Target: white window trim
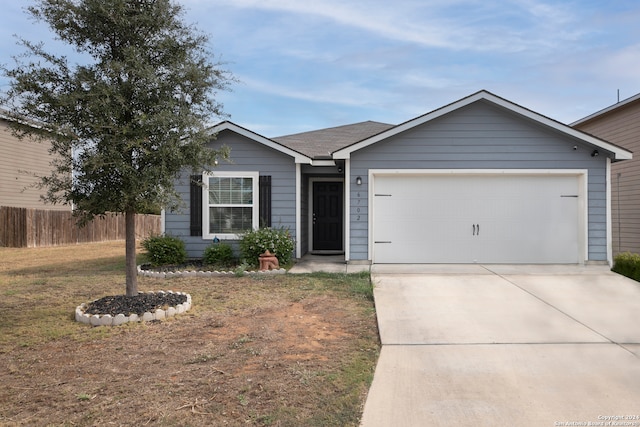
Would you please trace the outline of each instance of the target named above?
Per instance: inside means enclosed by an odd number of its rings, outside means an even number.
[[[240,235],[231,233],[210,233],[209,220],[209,202],[208,193],[209,189],[208,185],[210,177],[241,178],[252,178],[253,203],[252,208],[252,228],[257,229],[259,225],[259,172],[247,171],[217,171],[213,172],[204,172],[202,178],[203,185],[202,190],[202,236],[203,240],[211,240],[217,238],[223,240],[238,240]]]

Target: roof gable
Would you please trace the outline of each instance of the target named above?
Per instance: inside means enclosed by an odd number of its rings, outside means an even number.
[[[229,121],[225,121],[213,126],[210,130],[210,132],[215,135],[225,130],[229,130],[257,142],[282,153],[290,156],[294,158],[295,163],[308,164],[312,163],[311,158],[297,151],[283,145],[271,139],[265,137],[247,129],[237,125]]]
[[[348,159],[352,153],[376,143],[436,119],[473,103],[481,101],[492,103],[516,114],[540,124],[614,154],[614,160],[620,160],[631,159],[631,152],[608,142],[580,131],[502,98],[483,90],[421,116],[398,125],[378,134],[335,151],[333,155],[333,159]]]
[[[371,121],[367,121],[358,123],[323,129],[295,134],[278,137],[272,139],[275,141],[315,159],[331,159],[331,153],[357,142],[375,135],[394,127],[394,125]]]
[[[576,121],[570,124],[570,126],[575,127],[582,125],[592,120],[600,118],[608,114],[615,112],[620,109],[640,101],[640,93],[633,96],[592,114]]]

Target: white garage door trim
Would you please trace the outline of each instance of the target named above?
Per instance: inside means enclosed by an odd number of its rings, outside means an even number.
[[[437,176],[454,175],[458,176],[465,175],[470,176],[474,175],[485,176],[516,176],[520,175],[539,176],[545,175],[550,176],[570,176],[577,177],[578,189],[578,262],[582,264],[588,259],[588,247],[587,243],[588,229],[588,170],[584,169],[371,169],[369,171],[368,208],[368,249],[371,261],[375,262],[376,258],[375,254],[374,233],[375,197],[374,190],[376,177],[387,176]]]

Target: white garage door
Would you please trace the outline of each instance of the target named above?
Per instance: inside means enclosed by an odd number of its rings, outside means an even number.
[[[580,207],[579,177],[575,175],[490,175],[484,174],[472,175],[439,174],[435,175],[375,175],[373,181],[372,221],[373,229],[373,262],[381,263],[580,263]]]

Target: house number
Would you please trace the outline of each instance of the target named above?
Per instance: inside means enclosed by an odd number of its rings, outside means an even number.
[[[356,211],[357,215],[355,217],[355,221],[361,221],[361,217],[360,212],[361,214],[361,208],[357,206]],[[356,198],[357,196],[356,203],[357,205],[361,205],[362,200],[361,198],[361,194],[360,192],[356,192]]]

